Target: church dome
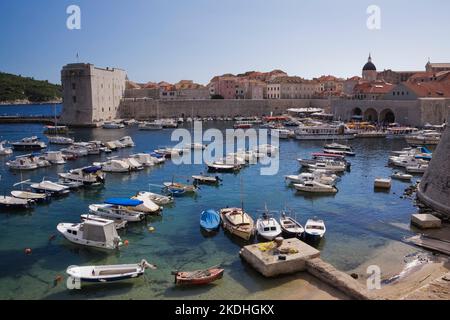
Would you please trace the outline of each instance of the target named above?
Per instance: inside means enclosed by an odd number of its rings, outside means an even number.
[[[376,71],[376,67],[372,62],[371,56],[369,54],[368,62],[364,65],[363,70],[364,71]]]

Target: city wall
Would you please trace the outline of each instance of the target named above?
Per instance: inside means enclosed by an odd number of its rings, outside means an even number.
[[[119,108],[119,118],[131,118],[142,120],[157,118],[199,117],[223,117],[250,116],[277,115],[284,114],[288,108],[302,108],[309,107],[324,108],[328,113],[330,110],[330,101],[327,99],[288,99],[272,100],[268,99],[260,100],[222,100],[218,99],[198,100],[168,101],[145,99],[123,99]]]

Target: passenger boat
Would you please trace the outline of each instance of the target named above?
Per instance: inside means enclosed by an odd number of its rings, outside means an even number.
[[[66,126],[62,125],[47,125],[44,130],[44,134],[64,134],[68,132],[69,130],[70,129]]]
[[[271,240],[275,239],[276,237],[280,235],[282,231],[280,225],[275,218],[273,218],[268,212],[266,207],[266,210],[261,217],[257,219],[256,226],[256,230],[259,236],[263,237],[264,239]]]
[[[51,136],[53,137],[48,137],[48,140],[50,144],[63,145],[70,145],[74,143],[74,140],[71,138],[60,136]]]
[[[104,122],[102,126],[103,129],[121,129],[125,127],[124,124],[118,122],[112,121],[106,121],[108,122]]]
[[[35,190],[36,192],[50,194],[53,196],[59,196],[66,195],[70,192],[69,187],[46,180],[44,180],[38,183],[33,183],[31,184],[31,188]]]
[[[142,221],[145,217],[145,213],[135,210],[137,206],[143,204],[143,201],[133,199],[121,198],[112,198],[105,200],[104,204],[93,204],[89,205],[89,211],[94,214],[106,218],[121,219],[130,222],[137,222]]]
[[[127,221],[126,220],[118,219],[106,219],[96,215],[92,214],[82,214],[80,217],[82,222],[87,221],[85,220],[102,221],[107,221],[111,220],[115,222],[114,223],[116,230],[124,229],[126,227],[127,223]]]
[[[210,232],[217,230],[219,228],[221,220],[219,213],[212,209],[208,209],[203,211],[200,216],[200,225],[205,231]]]
[[[49,151],[44,154],[45,159],[51,163],[52,164],[60,165],[66,163],[66,160],[65,160],[61,151]]]
[[[172,273],[175,277],[175,284],[180,285],[205,285],[222,278],[223,276],[224,269],[216,268],[215,267],[204,270],[200,270],[187,272],[183,272],[177,271]]]
[[[57,225],[57,229],[66,239],[75,244],[99,248],[111,250],[117,249],[124,244],[117,232],[114,221],[108,220],[101,221],[87,220],[80,223],[60,223]]]
[[[316,218],[308,219],[305,225],[305,236],[310,239],[314,240],[318,240],[322,238],[324,235],[326,231],[326,227],[324,221],[315,217]]]
[[[311,193],[322,193],[333,194],[338,192],[337,188],[331,185],[327,185],[314,180],[310,181],[307,181],[303,183],[295,184],[293,184],[294,188],[299,191]]]
[[[125,173],[130,171],[130,167],[128,163],[121,160],[111,159],[105,162],[94,162],[93,165],[96,166],[100,166],[104,172],[119,173]]]
[[[220,210],[220,214],[223,228],[233,234],[245,240],[249,240],[254,234],[254,222],[251,216],[247,213],[241,208],[225,208]]]
[[[26,209],[30,207],[30,200],[21,199],[13,197],[7,196],[0,196],[0,208],[22,209]]]
[[[30,201],[38,202],[47,200],[48,199],[48,195],[44,193],[35,193],[26,191],[18,190],[13,190],[12,192],[11,190],[11,195],[16,198],[25,200]]]
[[[355,154],[350,146],[336,143],[332,143],[330,144],[326,144],[324,147],[324,153],[333,154],[337,154],[350,156],[354,156]]]
[[[404,138],[405,136],[413,134],[418,132],[418,130],[417,128],[407,127],[391,127],[387,129],[387,137],[390,138],[398,138],[396,137]]]
[[[37,136],[34,136],[30,137],[24,138],[19,141],[15,142],[12,142],[11,144],[14,150],[38,150],[46,148],[47,146],[44,142],[40,141],[39,140]]]
[[[194,181],[198,183],[199,184],[210,184],[214,185],[215,184],[219,184],[220,181],[223,181],[217,176],[212,177],[214,176],[197,175],[193,175],[192,177]]]
[[[390,189],[391,187],[391,182],[392,182],[391,178],[383,178],[377,177],[374,181],[374,186],[375,188],[386,189]]]
[[[280,220],[280,225],[283,232],[289,236],[299,237],[304,233],[304,229],[302,225],[295,219],[289,216],[284,211],[281,213]]]
[[[87,266],[78,266],[74,265],[67,268],[66,273],[72,278],[82,282],[97,283],[101,283],[118,281],[137,278],[143,275],[147,268],[156,269],[156,266],[150,264],[144,259],[139,263],[131,264],[109,265]]]
[[[386,138],[387,134],[386,132],[382,131],[375,131],[377,130],[369,131],[361,131],[357,130],[359,131],[356,134],[356,138]]]
[[[404,181],[412,181],[410,180],[414,177],[412,175],[399,172],[394,172],[391,176],[391,178]]]
[[[141,191],[137,193],[135,197],[139,200],[149,199],[158,205],[166,205],[172,203],[174,201],[173,197],[169,196],[161,195],[156,193]]]
[[[60,177],[66,180],[80,182],[86,186],[99,185],[105,182],[105,175],[102,171],[102,167],[98,166],[88,166],[90,167],[85,167],[77,169],[73,169],[66,173],[57,173]]]
[[[12,148],[6,147],[4,147],[5,141],[1,141],[0,144],[0,156],[9,155],[13,153],[13,152]]]
[[[355,138],[355,134],[350,132],[342,125],[338,126],[328,125],[322,124],[324,125],[308,126],[302,126],[295,130],[295,138],[298,140],[347,140]]]
[[[161,130],[163,129],[163,125],[159,122],[153,121],[155,122],[144,122],[139,124],[138,127],[139,130]]]

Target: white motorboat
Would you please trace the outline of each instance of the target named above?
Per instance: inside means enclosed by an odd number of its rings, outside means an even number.
[[[288,139],[294,136],[296,136],[295,135],[294,131],[287,129],[281,128],[277,128],[275,129],[271,129],[270,132],[271,136],[277,136],[281,139]]]
[[[149,167],[154,165],[155,164],[154,160],[150,154],[146,153],[139,153],[135,154],[129,155],[131,156],[129,157],[135,160],[140,164],[145,167]]]
[[[346,163],[342,162],[332,161],[334,160],[313,161],[308,160],[298,159],[302,166],[312,169],[320,169],[325,170],[329,172],[343,172],[348,169]]]
[[[255,151],[262,154],[271,156],[272,155],[276,154],[279,150],[279,148],[275,146],[268,144],[262,144],[255,148],[254,152]]]
[[[106,121],[108,122],[104,122],[102,126],[103,129],[121,129],[125,127],[124,124],[114,121]]]
[[[93,204],[89,206],[89,211],[94,214],[103,217],[107,218],[120,219],[125,220],[129,222],[137,222],[142,221],[145,217],[145,212],[137,211],[136,207],[144,203],[143,201],[132,199],[116,198],[112,198],[106,200],[104,204]]]
[[[441,133],[433,130],[423,130],[423,131],[416,134],[409,135],[405,137],[406,141],[409,145],[437,145],[440,141],[441,137]]]
[[[313,193],[322,193],[333,194],[338,192],[337,188],[331,185],[327,185],[314,180],[312,181],[307,181],[303,183],[297,184],[293,184],[294,188],[299,191]]]
[[[96,283],[105,283],[137,278],[143,275],[147,268],[156,269],[156,266],[149,264],[146,260],[142,260],[140,263],[130,264],[108,265],[86,266],[69,266],[66,271],[70,278],[81,282]]]
[[[196,175],[192,175],[192,178],[196,183],[201,184],[217,185],[221,181],[222,181],[218,176],[214,176]]]
[[[304,232],[304,228],[303,227],[298,221],[293,218],[289,216],[284,212],[282,212],[280,218],[280,225],[283,232],[290,236],[294,236],[297,237],[301,236]]]
[[[0,196],[0,208],[21,209],[29,208],[30,206],[30,201],[28,200],[7,196]]]
[[[49,144],[66,145],[70,145],[74,143],[74,140],[71,138],[60,136],[52,136],[48,137]]]
[[[412,175],[403,173],[401,172],[397,172],[396,170],[391,176],[391,178],[404,181],[412,181],[410,180],[414,177]]]
[[[166,205],[172,203],[173,203],[174,200],[172,196],[168,196],[162,195],[156,193],[141,191],[140,190],[135,197],[140,200],[145,201],[143,200],[148,199],[154,202],[155,204],[160,205]]]
[[[144,195],[142,195],[138,193],[137,195],[132,197],[131,199],[133,199],[142,201],[142,204],[137,205],[134,210],[146,213],[147,214],[159,214],[161,211],[162,207],[161,207]]]
[[[389,189],[391,188],[391,184],[392,182],[391,178],[384,178],[377,177],[374,181],[374,187],[376,188],[385,189]]]
[[[65,180],[80,182],[84,185],[97,185],[101,184],[105,182],[105,175],[102,171],[102,168],[98,166],[91,166],[75,169],[69,170],[69,172],[63,173],[58,173],[59,177]]]
[[[87,220],[80,223],[59,223],[57,226],[57,230],[68,240],[76,244],[111,250],[117,249],[122,245],[122,241],[117,232],[114,221],[110,220],[101,221]]]
[[[261,217],[257,219],[256,224],[256,228],[258,235],[268,240],[272,240],[278,236],[282,233],[281,227],[277,220],[271,216],[266,212],[261,216]]]
[[[409,173],[414,173],[421,174],[425,173],[428,168],[428,164],[421,164],[414,166],[410,166],[406,167],[406,171]]]
[[[416,156],[402,156],[396,157],[394,156],[389,158],[389,162],[393,165],[399,167],[403,167],[403,168],[421,165],[424,164],[428,164],[428,161],[426,160],[416,158]]]
[[[49,151],[44,154],[45,159],[51,163],[52,164],[58,164],[56,165],[65,164],[66,162],[66,160],[65,160],[61,151]]]
[[[153,121],[155,122],[144,122],[139,124],[138,129],[141,130],[162,130],[163,128],[163,126],[161,122]]]
[[[44,180],[38,183],[33,183],[31,184],[31,188],[40,193],[48,193],[55,196],[65,195],[69,193],[70,192],[70,188],[69,187],[46,180]]]
[[[192,143],[184,146],[183,150],[202,150],[206,149],[207,145],[205,145],[201,143]]]
[[[159,154],[164,155],[165,158],[169,158],[178,156],[182,154],[183,153],[183,149],[174,148],[166,147],[162,147],[164,148],[159,148],[153,151]]]
[[[40,141],[39,140],[37,136],[34,136],[30,137],[24,138],[19,141],[15,142],[12,142],[11,144],[14,150],[37,150],[46,148],[47,146],[44,142]]]
[[[26,156],[19,156],[14,159],[15,160],[8,161],[7,160],[6,165],[9,169],[14,170],[33,170],[38,168],[38,164],[32,160],[29,155],[24,155]]]
[[[324,171],[319,169],[313,172],[303,172],[297,175],[289,175],[285,176],[285,180],[289,183],[304,183],[307,181],[312,181],[314,180],[327,185],[335,185],[337,178],[338,180],[338,176],[334,174],[329,175]]]
[[[0,144],[0,156],[9,155],[13,153],[13,152],[12,148],[6,147],[4,147],[5,141],[1,141]]]
[[[127,164],[128,164],[130,171],[139,171],[144,169],[144,166],[139,162],[135,159],[131,157],[132,158],[124,158],[120,160]]]
[[[119,173],[129,172],[130,171],[130,167],[128,163],[124,161],[120,160],[112,159],[111,160],[104,162],[94,162],[94,166],[98,166],[102,167],[102,171],[106,172]]]
[[[82,214],[80,217],[82,222],[87,221],[85,220],[104,221],[104,222],[110,220],[114,221],[114,223],[116,230],[124,229],[126,227],[127,223],[127,221],[126,220],[118,219],[106,219],[96,215],[92,214]]]
[[[324,221],[320,219],[316,218],[311,218],[313,219],[308,219],[305,225],[305,236],[314,239],[319,239],[323,237],[326,231],[326,227]]]
[[[209,171],[214,172],[233,172],[237,171],[241,169],[241,165],[235,164],[229,164],[222,162],[217,162],[217,161],[211,164],[207,164],[208,168]]]
[[[131,137],[129,136],[125,136],[121,138],[118,141],[125,147],[134,147],[135,145],[135,144]]]
[[[353,151],[351,147],[347,145],[336,143],[331,143],[329,144],[325,144],[324,148],[327,149],[339,150],[352,152]]]
[[[72,155],[76,157],[83,157],[88,155],[88,150],[87,148],[75,145],[74,145],[69,146],[69,147],[61,149],[60,151],[66,154],[68,154]]]
[[[47,194],[43,193],[36,193],[20,190],[13,190],[12,192],[11,190],[11,195],[16,198],[25,200],[38,202],[47,200],[48,196]]]

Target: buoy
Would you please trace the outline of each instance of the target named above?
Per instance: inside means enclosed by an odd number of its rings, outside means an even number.
[[[124,243],[125,246],[128,246],[129,242],[128,240],[125,240]]]
[[[25,254],[29,255],[29,254],[33,253],[32,252],[31,248],[26,248],[25,250]]]
[[[156,229],[152,226],[151,225],[148,229],[150,232],[154,232],[155,230]]]

